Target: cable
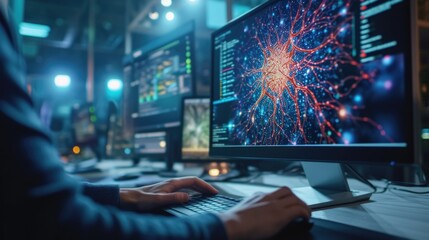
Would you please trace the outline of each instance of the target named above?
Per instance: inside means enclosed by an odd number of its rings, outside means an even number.
[[[358,173],[353,167],[348,164],[343,164],[348,167],[348,168],[358,179],[360,181],[367,185],[373,189],[373,193],[382,193],[386,191],[387,189],[382,190],[382,192],[377,192],[377,187],[375,186],[369,181]]]
[[[377,192],[373,192],[376,193],[384,193],[388,190],[390,185],[392,185],[392,182],[388,181],[387,181],[386,185],[384,187],[374,186],[378,189],[382,188],[380,189],[383,189]]]
[[[415,191],[401,188],[393,187],[389,187],[392,185],[397,185],[388,180],[385,187],[379,187],[374,185],[365,178],[363,177],[355,170],[349,164],[345,164],[353,173],[358,179],[359,180],[364,183],[371,187],[374,190],[373,193],[383,193],[387,191],[388,190],[394,190],[401,191],[409,193],[418,194],[429,194],[429,191],[425,191],[419,192],[421,191]],[[379,189],[381,188],[383,190],[377,191],[377,189]]]
[[[394,190],[401,191],[414,194],[429,194],[429,191],[421,191],[423,192],[418,191],[414,191],[406,189],[399,188],[395,187],[391,187],[393,188],[390,188],[390,190]]]

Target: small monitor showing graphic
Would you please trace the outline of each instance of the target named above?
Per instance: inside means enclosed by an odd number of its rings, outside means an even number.
[[[185,98],[183,101],[182,133],[182,160],[189,160],[208,159],[209,153],[209,134],[210,102],[210,98]]]

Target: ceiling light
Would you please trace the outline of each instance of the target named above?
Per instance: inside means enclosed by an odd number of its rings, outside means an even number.
[[[19,31],[21,35],[35,37],[42,38],[46,38],[49,34],[50,30],[51,30],[49,26],[45,25],[30,23],[23,22],[20,24],[20,28]]]
[[[161,4],[165,7],[168,7],[172,5],[172,0],[161,0]]]
[[[169,11],[170,12],[167,12],[165,16],[168,21],[170,21],[174,20],[175,14],[173,12]]]
[[[110,91],[118,91],[122,89],[122,85],[123,85],[121,80],[117,79],[111,79],[107,82],[107,86]]]
[[[149,14],[149,18],[153,20],[157,20],[159,17],[159,13],[155,11],[150,13]]]
[[[70,76],[66,75],[57,75],[54,80],[54,82],[56,86],[61,88],[65,88],[69,86],[71,82],[71,80]]]

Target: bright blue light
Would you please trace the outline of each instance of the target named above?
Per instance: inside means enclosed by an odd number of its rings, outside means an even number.
[[[19,32],[21,35],[35,37],[42,38],[46,38],[49,34],[50,30],[51,30],[49,26],[45,25],[30,23],[22,22],[20,25]]]
[[[362,100],[362,96],[358,94],[354,96],[354,101],[358,103],[360,103]]]
[[[343,138],[344,144],[349,144],[353,142],[354,138],[352,133],[348,132],[345,132],[341,135],[343,135]]]
[[[130,155],[131,153],[131,149],[130,148],[126,148],[123,150],[126,155]]]
[[[122,89],[123,84],[121,80],[117,79],[111,79],[107,82],[107,86],[110,91],[118,91]]]
[[[69,87],[70,83],[71,83],[71,79],[70,76],[66,75],[58,75],[56,76],[55,77],[54,82],[57,87],[64,88]]]

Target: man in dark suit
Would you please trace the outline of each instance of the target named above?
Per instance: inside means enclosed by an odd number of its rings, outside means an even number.
[[[202,180],[194,177],[179,178],[144,187],[132,189],[121,189],[117,186],[100,186],[81,183],[64,172],[61,162],[48,134],[42,124],[25,89],[25,77],[24,62],[20,52],[18,36],[8,22],[4,7],[0,7],[0,141],[2,192],[1,212],[2,232],[2,239],[139,239],[234,239],[265,238],[270,237],[295,218],[301,216],[310,218],[310,211],[306,204],[299,199],[287,188],[281,188],[273,193],[256,195],[244,201],[228,212],[216,214],[203,214],[195,217],[181,218],[153,215],[144,212],[170,204],[185,202],[189,199],[188,195],[177,190],[184,188],[191,188],[203,193],[217,194],[217,190]]]

